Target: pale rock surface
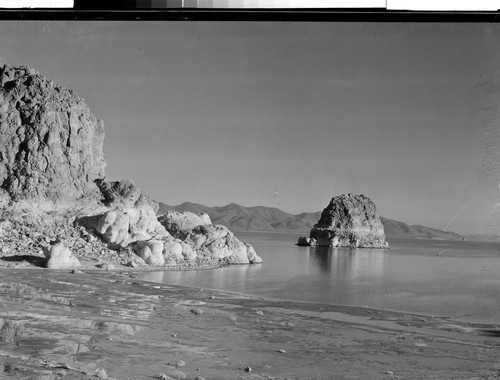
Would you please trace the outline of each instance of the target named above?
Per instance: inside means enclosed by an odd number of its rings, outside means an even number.
[[[146,264],[157,266],[164,265],[165,261],[163,254],[164,243],[160,240],[150,240],[148,241],[140,241],[134,244],[134,249],[139,256],[144,260]]]
[[[186,242],[182,241],[181,243],[182,249],[182,254],[186,261],[191,262],[195,261],[197,257],[197,253],[196,252],[191,245]]]
[[[211,260],[228,260],[229,263],[234,264],[262,263],[262,259],[257,254],[251,245],[243,243],[236,238],[233,233],[224,226],[211,224],[210,219],[207,214],[196,214],[185,211],[183,212],[169,211],[158,218],[172,236],[183,240],[183,255],[188,260],[200,259]]]
[[[183,260],[183,248],[180,240],[171,238],[164,241],[164,245],[163,254],[166,262],[177,263]]]
[[[300,237],[298,243],[300,245],[340,247],[367,248],[387,248],[387,244],[385,240],[384,228],[377,213],[375,204],[367,197],[363,195],[346,194],[333,198],[329,204],[323,211],[320,219],[316,225],[311,229],[309,238]]]
[[[62,243],[58,243],[49,247],[44,250],[44,254],[48,260],[46,264],[46,268],[51,269],[68,269],[79,268],[80,264],[79,260],[74,256],[72,254],[70,249],[66,247]]]
[[[170,234],[181,239],[185,239],[194,228],[201,225],[201,226],[212,225],[212,223],[208,214],[204,213],[197,214],[185,211],[181,212],[171,210],[166,213],[158,217],[159,222],[165,227]]]
[[[245,246],[247,250],[247,258],[249,263],[257,264],[263,262],[262,258],[258,255],[257,254],[254,248],[254,247],[247,243],[245,243]]]
[[[156,237],[158,239],[170,237],[165,228],[158,220],[156,216],[156,203],[143,194],[139,188],[135,186],[133,182],[128,180],[113,182],[108,182],[101,180],[97,182],[109,210],[100,215],[93,215],[81,218],[77,221],[83,226],[88,229],[96,231],[110,247],[119,248],[123,248],[138,241],[146,241]]]
[[[239,242],[235,242],[232,248],[232,252],[233,252],[228,258],[230,263],[233,264],[249,264],[249,260],[247,254],[247,249],[244,243]]]

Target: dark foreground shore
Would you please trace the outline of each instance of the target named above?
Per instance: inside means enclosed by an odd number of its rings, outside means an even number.
[[[421,316],[363,308],[268,300],[223,292],[140,282],[132,272],[81,272],[23,269],[0,269],[0,379],[197,379],[495,379],[500,377],[500,330],[497,326],[473,325],[440,317]]]

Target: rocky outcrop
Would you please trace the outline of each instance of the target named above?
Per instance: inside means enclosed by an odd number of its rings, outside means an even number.
[[[299,237],[298,245],[313,246],[348,247],[363,248],[388,248],[388,244],[385,240],[384,229],[376,210],[375,204],[367,197],[363,195],[357,195],[349,194],[332,198],[331,202],[323,211],[320,219],[316,225],[311,229],[309,238],[305,237]]]
[[[99,191],[93,181],[104,176],[105,163],[103,153],[104,125],[90,111],[85,102],[72,91],[55,84],[30,68],[22,66],[17,68],[4,65],[0,69],[0,206],[15,202],[32,208],[51,209],[69,208],[74,202]]]
[[[126,180],[110,182],[101,179],[96,182],[103,196],[103,202],[107,207],[106,211],[101,214],[83,217],[78,219],[78,223],[88,229],[94,231],[112,248],[124,248],[138,241],[144,241],[156,238],[160,238],[168,236],[168,234],[164,227],[160,224],[156,216],[156,203],[142,193],[138,187],[130,180]]]
[[[97,262],[96,266],[108,268],[114,264],[162,266],[166,264],[192,268],[221,266],[231,263],[256,263],[262,261],[253,248],[241,242],[225,227],[213,226],[208,215],[180,214],[167,213],[159,220],[157,216],[158,204],[147,196],[130,180],[112,181],[105,180],[105,163],[103,153],[104,125],[90,111],[85,102],[72,91],[59,86],[28,67],[15,68],[4,65],[0,69],[0,256],[27,257],[37,255],[36,263],[42,262],[49,268],[73,268],[79,265],[78,257]]]
[[[170,210],[161,215],[157,218],[174,237],[182,239],[186,239],[195,227],[213,225],[207,213],[178,212]]]
[[[182,212],[170,211],[158,217],[161,224],[162,223],[173,238],[186,244],[192,249],[187,251],[192,252],[191,255],[185,253],[186,247],[182,246],[182,254],[189,260],[226,260],[231,264],[250,264],[262,263],[262,259],[257,255],[254,249],[251,245],[243,243],[235,237],[233,233],[224,226],[220,225],[213,225],[208,215],[203,213],[196,214],[186,211]],[[163,252],[167,260],[172,260],[173,253],[167,251]]]

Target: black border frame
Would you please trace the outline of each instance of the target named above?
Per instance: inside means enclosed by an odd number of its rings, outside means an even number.
[[[342,22],[480,22],[495,23],[500,22],[500,11],[393,11],[380,8],[360,9],[246,9],[192,9],[186,8],[178,9],[106,9],[50,9],[0,9],[0,20],[65,20],[94,21],[105,20],[128,21],[161,21],[165,20],[182,21],[313,21],[321,22],[325,21]]]

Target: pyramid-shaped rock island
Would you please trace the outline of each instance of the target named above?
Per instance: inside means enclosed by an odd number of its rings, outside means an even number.
[[[377,213],[375,205],[369,198],[363,195],[346,194],[332,198],[328,206],[323,211],[320,219],[311,230],[309,237],[300,237],[297,245],[306,246],[319,246],[340,247],[363,248],[388,248],[389,246],[385,239],[384,228]]]

